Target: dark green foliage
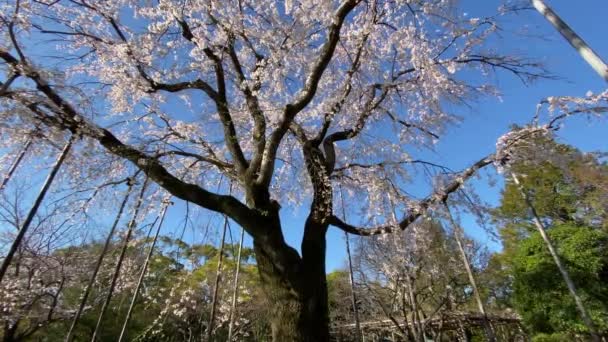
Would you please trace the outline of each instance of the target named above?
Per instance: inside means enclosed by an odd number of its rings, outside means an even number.
[[[574,302],[540,235],[535,233],[521,242],[511,262],[513,269],[513,304],[522,317],[525,323],[533,332],[546,333],[567,332],[573,334],[586,332],[586,328],[581,321]],[[590,314],[601,331],[608,331],[608,276],[608,234],[596,229],[565,224],[551,228],[549,234],[570,274]]]
[[[559,144],[548,138],[538,138],[528,151],[522,151],[526,156],[510,168],[517,174],[558,253],[575,284],[584,304],[601,332],[608,333],[608,165],[594,154],[585,154],[570,146]],[[483,275],[492,303],[499,308],[514,308],[520,315],[535,341],[561,341],[584,340],[587,329],[581,320],[574,301],[545,243],[533,224],[530,210],[523,199],[519,190],[507,177],[500,204],[494,213],[501,227],[499,231],[503,244],[502,252],[493,255]]]

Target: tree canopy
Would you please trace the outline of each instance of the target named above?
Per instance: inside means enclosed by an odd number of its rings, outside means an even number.
[[[470,157],[471,164],[459,171],[411,157],[413,149],[432,147],[458,118],[453,108],[498,93],[491,77],[502,72],[526,82],[550,75],[542,65],[521,55],[491,48],[490,43],[497,35],[502,18],[522,8],[502,5],[495,14],[471,19],[455,0],[409,1],[373,0],[288,0],[194,0],[107,0],[11,0],[0,3],[0,133],[7,160],[17,160],[24,149],[37,156],[54,155],[57,148],[71,149],[59,181],[63,201],[74,203],[79,209],[65,221],[86,225],[91,203],[80,198],[82,194],[104,197],[108,202],[93,202],[94,209],[109,210],[108,200],[136,188],[140,194],[137,201],[125,200],[134,213],[122,242],[129,247],[133,230],[158,213],[169,198],[240,225],[253,240],[253,249],[274,341],[328,341],[330,337],[326,269],[326,233],[331,226],[352,235],[369,236],[403,231],[441,205],[482,168],[492,165],[503,167],[518,156],[514,147],[532,133],[549,134],[570,114],[596,114],[606,110],[607,92],[580,97],[551,97],[547,102],[552,115],[544,125],[537,122],[499,137],[495,153]],[[305,207],[305,219],[298,224],[303,236],[298,250],[286,242],[280,208]],[[423,196],[413,196],[408,188],[420,164],[440,171],[431,175],[432,188]],[[194,256],[215,257],[207,247],[200,245]],[[10,253],[3,265],[15,266]],[[357,213],[347,221],[345,211]],[[346,198],[337,204],[338,192]],[[562,199],[553,208],[561,211]],[[38,166],[47,165],[41,157]],[[18,236],[27,234],[24,226]]]

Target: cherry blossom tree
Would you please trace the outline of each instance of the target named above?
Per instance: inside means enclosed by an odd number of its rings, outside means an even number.
[[[412,159],[408,149],[417,146],[432,146],[455,117],[449,110],[451,104],[461,104],[482,95],[494,95],[497,90],[483,82],[487,74],[504,70],[526,81],[545,73],[537,64],[484,47],[486,40],[498,30],[498,17],[468,18],[453,0],[403,1],[375,0],[222,1],[140,0],[11,0],[0,3],[0,76],[0,115],[3,144],[17,152],[34,130],[59,145],[72,133],[80,138],[72,152],[76,165],[70,171],[92,179],[129,177],[134,171],[144,172],[159,193],[166,191],[175,197],[231,218],[253,238],[258,270],[269,303],[273,341],[325,341],[329,340],[327,291],[325,265],[326,233],[330,225],[356,235],[375,235],[406,228],[431,207],[442,202],[479,169],[494,162],[493,156],[484,157],[463,171],[451,174],[423,200],[411,197],[405,189],[411,169],[426,162]],[[285,242],[279,211],[281,207],[309,205],[300,252]],[[359,222],[341,220],[334,205],[337,184],[343,187]],[[392,211],[378,205],[389,193],[396,202],[398,225],[391,222]]]

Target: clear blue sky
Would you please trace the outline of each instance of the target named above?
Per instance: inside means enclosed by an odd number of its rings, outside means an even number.
[[[528,123],[539,100],[549,96],[562,95],[583,96],[588,90],[599,92],[608,86],[581,58],[575,50],[568,44],[537,11],[527,11],[509,19],[503,27],[502,40],[495,42],[500,48],[515,52],[543,62],[550,71],[562,79],[557,81],[545,80],[526,86],[512,76],[504,74],[495,79],[495,85],[503,92],[502,101],[495,99],[487,99],[473,105],[473,107],[459,110],[464,119],[462,123],[450,129],[441,139],[434,152],[421,153],[423,157],[457,170],[464,168],[481,157],[493,151],[497,138],[506,132],[511,123]],[[545,0],[601,57],[608,62],[608,24],[605,17],[608,12],[608,0],[573,1],[569,0]],[[584,119],[573,119],[566,122],[566,126],[558,133],[561,141],[575,146],[585,151],[608,150],[608,124],[604,121],[588,121]],[[331,228],[328,236],[327,271],[345,266],[345,252],[343,234],[335,228]],[[461,7],[472,17],[482,17],[495,11],[501,2],[494,0],[464,0]],[[301,224],[304,212],[291,216],[284,207],[283,214],[287,238],[293,246],[299,246],[301,235]],[[463,224],[468,234],[492,249],[500,249],[500,244],[488,237],[471,217],[463,217]],[[496,203],[501,186],[491,187],[484,181],[474,181],[474,186],[484,200]],[[413,185],[412,191],[421,195],[427,193],[424,185]]]
[[[464,120],[458,125],[450,128],[433,151],[420,152],[419,157],[444,165],[456,170],[464,168],[473,162],[493,151],[497,138],[506,132],[510,125],[516,123],[522,124],[529,121],[539,100],[549,96],[562,95],[582,96],[589,90],[598,92],[606,88],[607,84],[594,72],[541,15],[534,11],[527,11],[511,17],[503,24],[502,39],[494,43],[504,53],[513,52],[543,62],[550,71],[563,79],[556,81],[543,80],[526,86],[513,76],[504,74],[494,79],[494,83],[503,92],[502,100],[492,98],[473,103],[471,108],[456,109]],[[608,8],[608,0],[589,0],[576,2],[571,0],[545,0],[549,5],[606,60],[608,60],[608,25],[605,18]],[[559,135],[562,141],[573,145],[585,151],[608,150],[608,124],[604,121],[589,122],[574,119],[569,121]],[[307,207],[296,209],[285,206],[281,212],[285,235],[290,245],[299,249]],[[328,233],[327,267],[328,271],[345,266],[345,250],[343,232],[331,227]],[[201,232],[209,218],[204,214],[194,219],[197,224],[197,231],[188,228],[185,239],[192,242],[200,242],[214,236],[218,237],[221,224],[218,218],[213,219],[210,232]],[[482,17],[495,13],[501,1],[496,0],[462,0],[462,8],[471,17]],[[492,249],[499,249],[500,245],[488,237],[470,217],[464,217],[464,225],[468,234]],[[182,230],[179,224],[183,216],[184,203],[177,201],[177,205],[170,210],[166,228],[164,234],[174,234]],[[490,188],[485,181],[475,181],[474,186],[483,199],[496,203],[501,186]],[[422,197],[429,192],[424,184],[412,184],[411,192]],[[232,236],[234,240],[238,239],[238,228],[233,224]]]
[[[515,123],[523,124],[529,121],[539,100],[549,96],[562,95],[582,96],[589,90],[597,92],[606,88],[606,84],[580,57],[546,21],[540,14],[531,10],[511,17],[503,24],[502,39],[493,42],[502,53],[512,52],[542,62],[554,74],[563,79],[556,81],[542,80],[527,86],[511,75],[502,74],[492,81],[503,93],[502,100],[491,98],[472,104],[472,108],[460,108],[456,110],[464,119],[459,125],[450,128],[433,151],[420,152],[418,157],[444,165],[456,170],[462,169],[494,150],[496,139],[507,131],[509,126]],[[605,22],[605,15],[608,11],[608,0],[587,0],[576,3],[571,0],[546,0],[599,54],[608,60],[608,41],[606,37],[608,26]],[[608,141],[604,136],[608,131],[608,125],[604,122],[587,122],[575,119],[567,122],[566,126],[559,134],[563,141],[586,151],[608,150]],[[303,232],[303,224],[308,208],[293,208],[285,206],[281,211],[285,237],[290,245],[299,249]],[[222,224],[220,218],[215,215],[208,230],[204,229],[209,218],[205,213],[193,219],[195,227],[186,230],[185,240],[191,242],[218,241]],[[343,232],[331,227],[328,233],[327,266],[328,272],[345,266],[345,249]],[[495,0],[464,0],[461,7],[471,17],[483,17],[495,13],[501,1]],[[494,250],[500,249],[500,244],[487,236],[471,217],[463,216],[463,224],[468,234]],[[181,200],[169,213],[165,234],[179,234],[185,206]],[[483,180],[473,182],[476,191],[487,201],[497,203],[501,186],[491,187]],[[428,187],[422,182],[412,184],[410,191],[422,197],[428,194]],[[239,233],[237,225],[232,225],[232,232],[228,239],[236,242]],[[251,246],[251,239],[247,238],[246,243]]]

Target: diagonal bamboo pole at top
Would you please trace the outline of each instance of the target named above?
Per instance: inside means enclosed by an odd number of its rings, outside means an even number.
[[[604,80],[608,82],[608,67],[598,54],[575,32],[557,15],[558,14],[542,0],[531,0],[532,4],[537,11],[547,19],[568,42],[571,46],[575,48],[582,57]]]

